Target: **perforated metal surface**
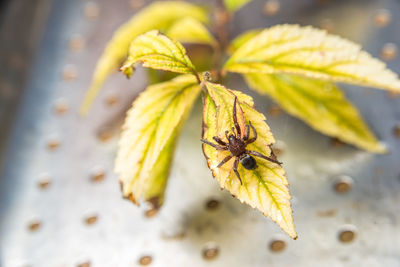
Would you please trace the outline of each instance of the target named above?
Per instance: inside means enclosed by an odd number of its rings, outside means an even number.
[[[344,85],[347,94],[360,110],[369,125],[390,150],[389,155],[377,156],[343,145],[333,145],[331,139],[312,130],[302,122],[278,111],[270,100],[245,89],[247,93],[255,96],[258,109],[265,112],[278,144],[290,184],[295,223],[299,234],[299,240],[291,240],[271,221],[219,189],[206,166],[200,147],[201,104],[197,103],[179,141],[164,206],[158,215],[151,218],[145,216],[145,207],[138,208],[122,198],[116,176],[112,173],[118,129],[125,111],[133,99],[146,85],[142,69],[129,81],[117,74],[109,80],[88,117],[78,117],[77,111],[91,77],[96,61],[115,28],[129,18],[142,1],[115,0],[111,1],[54,0],[44,32],[29,78],[4,155],[0,197],[1,219],[1,266],[57,266],[136,266],[145,263],[156,266],[400,266],[400,150],[400,140],[393,130],[400,121],[400,98],[381,91]],[[231,29],[234,35],[251,28],[265,27],[279,23],[296,23],[320,26],[362,44],[366,50],[379,57],[386,43],[400,44],[400,3],[396,1],[268,1],[265,15],[262,11],[266,1],[255,0],[237,14]],[[391,69],[400,74],[400,59],[386,46],[385,56]],[[244,82],[233,75],[229,85],[233,89],[244,89]]]

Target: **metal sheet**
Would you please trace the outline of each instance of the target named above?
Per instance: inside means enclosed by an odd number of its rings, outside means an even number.
[[[332,146],[331,139],[314,131],[297,119],[270,110],[275,105],[265,97],[256,97],[257,108],[265,113],[282,150],[280,158],[285,164],[293,198],[294,219],[299,235],[298,241],[291,240],[271,221],[219,189],[217,182],[211,178],[200,148],[200,102],[196,106],[180,138],[167,192],[166,203],[158,215],[151,218],[145,217],[145,207],[138,208],[121,198],[117,179],[112,170],[116,147],[116,133],[126,108],[146,83],[142,70],[130,82],[117,74],[109,80],[88,117],[78,117],[77,111],[90,80],[96,61],[115,28],[129,18],[141,1],[116,0],[112,1],[54,0],[41,43],[35,54],[35,59],[13,128],[6,127],[11,133],[5,154],[1,181],[1,266],[89,266],[134,266],[151,262],[152,266],[400,266],[400,182],[399,178],[400,140],[392,132],[400,120],[400,99],[381,91],[344,85],[347,94],[358,107],[374,131],[390,150],[388,155],[373,155],[348,146]],[[254,27],[264,27],[285,22],[321,26],[362,44],[366,50],[379,57],[385,43],[400,44],[400,19],[395,15],[400,13],[400,3],[396,1],[291,1],[269,2],[269,16],[262,13],[266,1],[255,0],[238,13],[232,27],[232,35]],[[243,89],[251,95],[257,95],[246,89],[243,81],[233,76],[229,86],[234,89]],[[399,57],[387,62],[394,71],[400,73],[400,61]],[[383,7],[390,12],[389,24],[385,25],[385,16],[375,17]]]

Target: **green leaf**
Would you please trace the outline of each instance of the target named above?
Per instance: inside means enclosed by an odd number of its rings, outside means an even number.
[[[173,24],[184,17],[191,17],[205,23],[208,19],[206,12],[201,8],[192,4],[180,1],[165,1],[163,2],[156,2],[150,5],[134,16],[128,22],[124,24],[117,30],[98,61],[93,75],[92,82],[81,108],[81,113],[86,114],[91,104],[98,93],[101,87],[107,78],[113,71],[117,70],[127,54],[130,44],[133,39],[141,34],[154,29],[165,31]]]
[[[170,28],[165,34],[172,39],[176,40],[183,43],[192,43],[207,44],[213,46],[217,44],[214,38],[210,33],[206,27],[199,20],[192,18],[188,17],[180,20],[173,24]]]
[[[341,91],[333,83],[325,81],[298,76],[283,74],[270,75],[266,74],[256,74],[252,73],[245,75],[246,80],[250,87],[263,94],[268,94],[286,110],[290,114],[303,120],[313,128],[327,135],[335,137],[345,142],[366,150],[377,153],[382,153],[386,151],[384,147],[380,144],[363,120],[357,109],[349,102]]]
[[[255,30],[250,30],[243,33],[236,37],[230,44],[228,49],[231,54],[235,52],[237,49],[243,45],[248,41],[257,35],[263,30],[260,29],[253,29]]]
[[[119,147],[115,167],[122,185],[123,196],[131,199],[134,203],[138,204],[141,198],[151,202],[156,209],[163,203],[163,198],[176,139],[201,89],[192,75],[181,75],[170,81],[150,86],[135,100],[132,107],[128,112],[119,143]]]
[[[235,12],[251,1],[252,0],[224,0],[224,4],[228,11],[233,12]]]
[[[186,54],[184,47],[179,42],[172,40],[155,29],[139,36],[132,41],[129,51],[129,56],[121,68],[122,71],[129,77],[133,74],[134,66],[136,63],[140,62],[146,67],[180,73],[196,73],[195,68]]]
[[[244,73],[264,73],[268,74],[277,73],[284,73],[297,74],[320,79],[337,82],[344,82],[361,85],[369,86],[398,91],[400,90],[400,81],[395,73],[387,69],[384,63],[374,58],[367,53],[361,50],[360,46],[354,43],[336,36],[328,34],[324,31],[308,27],[301,27],[297,25],[278,25],[263,31],[254,37],[239,48],[225,64],[225,69],[229,71]]]
[[[203,143],[203,151],[213,175],[218,181],[221,187],[226,189],[233,195],[240,200],[259,210],[266,216],[268,216],[280,226],[289,236],[295,239],[298,237],[294,227],[288,185],[284,170],[280,165],[260,158],[256,158],[258,167],[253,170],[247,170],[240,163],[238,168],[243,184],[242,186],[233,169],[233,159],[218,168],[217,166],[225,157],[229,155],[229,151],[223,151],[217,150],[209,145]],[[248,145],[247,149],[253,150],[261,153],[267,156],[272,156],[270,147],[275,141],[271,132],[265,121],[265,116],[254,109],[253,99],[249,96],[237,91],[232,91],[220,85],[207,82],[205,84],[208,91],[204,101],[203,118],[203,138],[210,142],[215,143],[212,137],[217,136],[226,142],[225,131],[227,130],[231,133],[231,129],[234,125],[232,115],[235,94],[238,97],[237,116],[241,131],[245,133],[245,124],[249,124],[249,120],[257,131],[258,136],[255,142]]]

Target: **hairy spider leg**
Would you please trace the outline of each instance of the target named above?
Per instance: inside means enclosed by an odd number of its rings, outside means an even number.
[[[218,168],[222,166],[227,162],[233,157],[233,155],[229,155],[223,159],[217,166],[217,168]]]
[[[202,142],[211,146],[218,150],[222,150],[223,151],[228,150],[228,148],[220,146],[221,145],[214,144],[206,140],[202,139],[201,138],[201,142]]]
[[[236,109],[237,100],[237,96],[235,95],[233,110],[233,119],[235,127],[237,132],[237,136],[236,137],[240,139],[241,137],[241,130],[237,120]]]
[[[249,138],[246,142],[246,145],[252,143],[256,141],[257,137],[257,132],[255,128],[251,123],[249,120],[249,124],[252,129],[254,133],[254,137],[250,139]]]
[[[229,131],[227,130],[226,129],[225,134],[226,138],[228,141],[229,143],[229,134],[228,136]]]
[[[238,137],[238,136],[235,131],[235,129],[233,126],[231,129],[234,136],[239,138],[241,137]]]
[[[223,146],[226,146],[228,144],[222,140],[217,136],[214,136],[213,139],[219,144]]]
[[[233,169],[240,182],[241,186],[243,184],[241,178],[237,169],[239,164],[239,158],[237,157],[236,156],[234,164]]]
[[[280,165],[283,164],[277,160],[274,159],[266,156],[256,151],[248,150],[246,150],[246,153],[251,155],[259,157],[272,162]]]
[[[243,138],[243,141],[247,141],[250,135],[250,129],[249,125],[246,125],[246,132]]]
[[[271,149],[270,158],[271,158],[275,160],[277,160],[277,158],[275,154],[274,153],[273,148],[272,150],[272,145],[269,145],[270,151]]]

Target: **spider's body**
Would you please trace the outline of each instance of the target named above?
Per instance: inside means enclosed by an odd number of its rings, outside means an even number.
[[[270,152],[273,157],[268,157],[256,151],[248,150],[246,149],[247,145],[256,141],[257,137],[257,133],[253,125],[249,121],[249,125],[246,125],[246,133],[242,136],[240,127],[237,121],[236,111],[237,97],[235,96],[234,104],[233,109],[233,120],[235,127],[232,127],[232,132],[230,135],[228,129],[225,133],[225,136],[228,142],[221,140],[217,135],[212,138],[219,144],[215,144],[203,139],[201,139],[202,142],[211,146],[219,150],[225,151],[229,151],[231,153],[226,157],[218,164],[218,168],[222,166],[232,158],[235,157],[235,160],[233,169],[239,180],[242,185],[242,181],[239,174],[237,170],[239,162],[239,160],[243,167],[249,170],[257,169],[257,163],[253,156],[259,157],[278,164],[282,164],[276,160],[274,155]],[[250,127],[254,133],[254,137],[250,138]]]

